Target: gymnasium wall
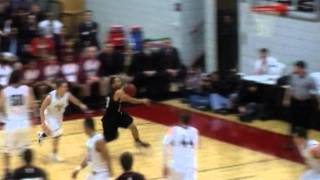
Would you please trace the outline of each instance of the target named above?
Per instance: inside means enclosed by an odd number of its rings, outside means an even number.
[[[202,8],[204,8],[202,1],[186,0],[111,0],[86,0],[87,9],[94,10],[94,17],[96,21],[100,23],[101,27],[100,32],[100,39],[104,39],[106,30],[113,24],[120,24],[125,26],[136,25],[141,25],[144,29],[146,38],[152,38],[173,37],[174,45],[179,48],[181,56],[184,62],[188,64],[204,50],[204,45],[203,28],[199,28],[199,32],[191,33],[193,27],[200,23],[204,16]],[[180,2],[182,3],[182,11],[175,11],[175,4]]]
[[[249,4],[243,1],[240,5],[240,55],[240,71],[248,73],[252,72],[254,60],[257,58],[257,49],[264,47],[270,49],[272,56],[276,57],[280,61],[288,65],[287,71],[290,71],[291,65],[295,60],[300,59],[306,60],[308,63],[311,71],[320,71],[320,22],[311,22],[283,17],[279,17],[267,15],[255,15],[249,11]]]

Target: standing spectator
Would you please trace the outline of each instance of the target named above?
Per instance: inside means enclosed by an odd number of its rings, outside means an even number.
[[[172,42],[170,38],[167,39],[163,41],[163,48],[160,50],[159,55],[160,66],[162,70],[164,75],[166,78],[165,79],[168,83],[180,81],[180,82],[184,80],[186,76],[186,70],[182,63],[181,63],[178,51],[175,47],[172,46]]]
[[[299,61],[294,64],[294,71],[290,78],[289,83],[290,87],[286,91],[284,100],[283,104],[290,107],[291,125],[291,133],[296,134],[298,129],[306,132],[305,134],[307,135],[307,131],[310,127],[311,119],[313,113],[314,113],[316,104],[314,100],[318,95],[315,82],[313,78],[307,73],[306,68],[307,64],[303,61]]]
[[[163,80],[160,75],[159,72],[160,67],[157,61],[155,53],[151,50],[151,45],[150,40],[144,40],[143,47],[143,51],[134,55],[132,62],[129,68],[129,75],[133,76],[134,79],[133,82],[137,87],[139,92],[141,93],[145,93],[149,97],[153,97],[158,96],[161,92],[163,88]]]
[[[272,74],[272,68],[276,66],[277,66],[277,62],[278,62],[276,58],[270,56],[269,54],[269,50],[265,48],[263,48],[259,50],[259,59],[255,61],[254,68],[254,74],[259,75]]]
[[[47,175],[45,171],[44,170],[33,165],[33,153],[31,149],[27,149],[23,152],[22,157],[24,164],[23,166],[15,170],[13,174],[13,179],[16,180],[32,179],[36,179],[47,180]]]
[[[92,20],[92,11],[88,10],[84,12],[84,20],[83,22],[79,24],[78,31],[79,29],[79,35],[80,45],[81,49],[86,48],[84,47],[94,46],[98,47],[98,42],[97,38],[98,30],[99,26],[98,23]]]
[[[32,14],[30,14],[27,16],[27,20],[23,27],[21,34],[21,39],[22,37],[23,44],[30,44],[32,40],[38,36],[38,32],[37,21],[36,16]]]
[[[135,172],[132,171],[132,168],[134,160],[132,154],[128,152],[126,152],[122,154],[120,158],[120,161],[123,171],[124,169],[124,173],[117,178],[116,180],[145,180],[144,176],[142,174]]]
[[[58,35],[62,33],[61,32],[63,25],[59,20],[55,19],[54,20],[53,14],[52,12],[48,12],[47,15],[47,19],[42,21],[38,24],[39,29],[43,35],[44,35],[53,39],[54,35]]]
[[[114,50],[114,45],[108,42],[106,42],[103,51],[99,54],[98,58],[101,64],[100,72],[100,76],[107,76],[114,75],[118,74],[123,73],[124,69],[124,55],[121,53]]]
[[[41,7],[38,5],[39,4],[33,3],[31,7],[31,14],[35,16],[36,16],[36,22],[38,23],[44,20],[45,18],[45,16],[42,10],[41,11]]]
[[[85,77],[85,83],[84,96],[88,96],[92,95],[91,90],[97,88],[98,85],[99,87],[100,77],[98,76],[99,70],[101,65],[99,60],[97,58],[97,48],[93,46],[91,47],[87,47],[85,50],[85,59],[82,66],[84,66],[82,68],[84,72]],[[95,95],[100,94],[98,93],[92,93]]]
[[[9,34],[7,34],[6,39],[5,37],[2,41],[2,51],[9,52],[14,55],[19,55],[21,51],[21,44],[19,38],[17,37],[18,31],[18,29],[16,28],[12,28]]]

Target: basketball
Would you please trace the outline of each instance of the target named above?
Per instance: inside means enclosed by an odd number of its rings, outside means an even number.
[[[137,90],[135,85],[130,83],[129,83],[125,85],[123,89],[124,89],[124,92],[130,96],[134,97],[136,94]]]

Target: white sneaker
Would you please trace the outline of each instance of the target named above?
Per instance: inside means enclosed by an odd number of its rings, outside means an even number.
[[[39,145],[41,145],[43,140],[44,140],[46,136],[44,132],[40,131],[37,132],[38,137],[38,141]]]
[[[60,157],[56,154],[52,154],[49,156],[49,160],[53,162],[64,162],[64,159]]]

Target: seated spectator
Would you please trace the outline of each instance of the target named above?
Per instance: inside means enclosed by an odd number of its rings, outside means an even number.
[[[269,56],[269,50],[265,48],[263,48],[259,50],[259,59],[255,61],[254,68],[254,74],[259,75],[268,75],[273,74],[272,72],[272,68],[276,67],[278,62],[274,57]]]
[[[85,87],[84,92],[84,96],[89,97],[87,96],[95,95],[99,95],[99,93],[91,93],[92,88],[97,88],[97,86],[99,86],[100,79],[99,75],[99,71],[101,64],[99,60],[97,58],[97,48],[93,46],[94,47],[88,47],[85,49],[84,60],[82,67],[82,69],[84,73]],[[92,92],[96,92],[98,91],[94,91]]]
[[[61,73],[63,77],[70,85],[71,92],[76,96],[78,97],[81,96],[80,94],[81,90],[80,92],[81,85],[79,85],[79,78],[80,66],[76,60],[75,62],[74,55],[71,53],[69,53],[64,56],[62,65],[61,66]]]
[[[237,95],[237,104],[239,115],[240,120],[245,121],[251,121],[256,118],[258,118],[261,112],[262,107],[263,103],[263,96],[260,89],[257,85],[253,83],[249,83],[242,86],[239,91]]]
[[[132,62],[129,68],[129,75],[130,75],[134,78],[133,82],[138,89],[138,95],[144,95],[144,94],[149,97],[155,97],[160,95],[165,87],[164,82],[161,76],[159,71],[160,67],[159,66],[156,58],[156,54],[151,50],[151,45],[150,40],[145,40],[143,44],[143,51],[140,52],[134,55],[133,58]]]
[[[40,33],[41,34],[40,36],[35,38],[31,41],[32,55],[36,57],[40,57],[44,56],[45,58],[45,55],[50,54],[54,52],[54,43],[52,39],[45,36],[44,36]]]
[[[55,34],[53,40],[54,40],[56,56],[57,56],[59,60],[62,60],[63,58],[63,54],[67,52],[73,52],[74,50],[74,39],[70,37],[67,33],[67,31],[66,27],[63,27],[61,31],[61,34]]]
[[[13,72],[13,67],[7,62],[3,55],[0,55],[0,85],[1,87],[9,85],[8,84],[9,78],[11,74],[12,70]]]
[[[31,86],[32,86],[40,80],[41,75],[41,71],[39,67],[38,66],[37,62],[34,60],[32,60],[25,66],[24,71],[24,77],[23,75],[25,83]]]
[[[63,23],[56,19],[54,19],[53,14],[52,12],[49,12],[45,15],[47,15],[47,18],[39,23],[38,26],[39,29],[41,33],[46,36],[52,38],[56,35],[61,34],[62,26],[63,28]]]
[[[182,80],[183,81],[186,75],[186,71],[184,65],[181,63],[178,51],[176,48],[172,46],[172,42],[170,38],[163,41],[163,48],[160,50],[159,55],[160,68],[161,68],[165,77],[165,79],[168,83],[180,81]],[[172,85],[174,84],[170,84],[172,89]]]
[[[43,80],[51,83],[53,81],[59,78],[60,74],[61,67],[60,66],[55,56],[49,56],[46,58],[48,58],[44,63],[42,75],[43,75]]]
[[[120,158],[120,161],[123,171],[124,169],[124,173],[117,178],[116,180],[144,180],[145,178],[142,174],[135,172],[132,171],[132,168],[134,160],[132,154],[128,152],[126,152],[122,154]]]
[[[231,72],[229,72],[229,76],[225,76],[227,77],[225,79],[221,79],[219,74],[217,73],[219,72],[213,72],[209,77],[208,84],[206,84],[210,95],[210,101],[209,99],[211,109],[216,112],[219,113],[228,113],[233,107],[233,98],[238,88],[240,82],[238,77]]]
[[[47,176],[46,172],[42,169],[33,165],[33,159],[34,159],[32,150],[28,149],[24,151],[21,157],[22,157],[24,165],[19,168],[16,169],[13,174],[13,179],[16,180],[35,179],[43,180],[47,180]]]
[[[43,57],[39,60],[41,63],[41,71],[42,69],[41,76],[41,81],[38,81],[34,86],[35,95],[38,100],[42,100],[47,94],[54,86],[53,81],[60,77],[60,66],[57,61],[55,56],[51,56],[49,55]]]
[[[98,47],[99,44],[98,43],[97,37],[98,31],[99,26],[98,23],[92,20],[92,11],[88,10],[84,12],[84,21],[80,23],[78,28],[79,32],[80,48],[82,49],[87,47],[94,46]]]

